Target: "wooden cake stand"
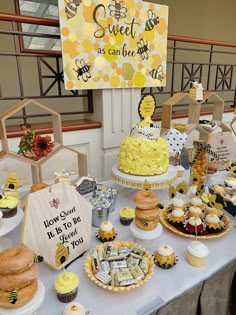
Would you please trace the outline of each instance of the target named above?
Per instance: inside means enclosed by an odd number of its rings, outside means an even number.
[[[112,166],[112,180],[125,187],[136,189],[140,189],[142,188],[145,181],[149,184],[151,189],[160,189],[164,187],[167,187],[172,184],[177,180],[177,172],[175,166],[171,165],[169,165],[169,169],[168,170],[165,174],[154,176],[137,176],[124,173],[120,171],[119,170],[117,165]]]

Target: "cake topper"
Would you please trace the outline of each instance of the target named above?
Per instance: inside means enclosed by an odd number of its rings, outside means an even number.
[[[153,116],[155,110],[156,104],[155,98],[152,94],[148,94],[143,96],[139,103],[138,108],[140,118],[141,118],[144,120],[140,123],[144,122],[147,124],[144,126],[152,126],[153,121],[152,123],[151,117]]]

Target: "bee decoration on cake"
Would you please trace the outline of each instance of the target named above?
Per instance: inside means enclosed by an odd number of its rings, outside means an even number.
[[[85,59],[77,59],[75,60],[76,70],[74,67],[73,69],[77,74],[77,78],[79,81],[81,77],[84,82],[87,82],[90,77],[91,79],[91,74],[89,70],[90,70],[90,65],[86,64],[84,60]]]
[[[148,21],[147,19],[145,26],[145,31],[149,31],[153,30],[153,29],[159,22],[159,17],[157,17],[153,11],[149,9],[147,13],[148,17]]]
[[[163,78],[163,66],[161,65],[159,65],[157,69],[152,69],[150,72],[151,77],[154,79],[156,79],[162,82]]]
[[[9,301],[11,304],[15,304],[17,301],[17,295],[18,295],[16,290],[12,290],[9,297]]]
[[[143,183],[143,189],[148,190],[152,189],[151,188],[151,184],[147,182],[149,181],[145,180]]]
[[[126,7],[122,7],[121,4],[124,1],[117,2],[119,1],[113,0],[111,0],[115,2],[114,6],[113,4],[108,5],[108,9],[110,10],[110,13],[109,13],[111,17],[115,17],[115,19],[119,22],[120,19],[122,18],[126,18],[127,7],[126,9]]]
[[[140,55],[142,60],[148,59],[149,55],[148,54],[148,50],[150,53],[150,49],[148,47],[148,42],[143,39],[139,39],[141,40],[137,42],[138,49],[137,50],[137,54],[139,54]]]
[[[41,263],[44,259],[42,256],[38,255],[34,255],[34,263]]]
[[[81,1],[82,0],[65,0],[65,12],[68,20],[69,19],[70,19],[74,17],[77,13],[77,7],[80,5]]]
[[[66,261],[69,257],[69,247],[66,247],[63,243],[59,242],[58,241],[57,246],[55,258],[57,268],[58,267]]]

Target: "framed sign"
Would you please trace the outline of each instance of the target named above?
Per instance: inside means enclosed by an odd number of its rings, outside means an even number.
[[[35,254],[42,256],[45,262],[53,268],[59,270],[71,262],[86,251],[90,247],[91,235],[92,207],[85,198],[80,195],[73,186],[65,182],[61,182],[28,195],[25,211],[21,239],[22,243],[26,245],[33,250]]]
[[[166,86],[166,81],[167,35],[168,17],[168,6],[150,3],[139,0],[59,0],[59,12],[65,87],[67,90],[78,89],[134,88],[139,88],[155,86]]]

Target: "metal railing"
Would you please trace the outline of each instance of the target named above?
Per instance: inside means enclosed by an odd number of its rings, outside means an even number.
[[[7,62],[11,59],[15,66],[14,71],[11,66],[9,71],[13,71],[10,77],[19,84],[17,90],[4,88],[5,73],[0,73],[0,100],[8,100],[28,98],[36,99],[49,98],[65,98],[74,97],[85,99],[88,107],[81,110],[76,109],[69,112],[65,111],[60,114],[63,115],[93,113],[93,99],[91,90],[81,92],[77,91],[65,91],[64,84],[61,53],[37,51],[22,49],[22,40],[23,36],[54,38],[58,39],[60,36],[56,35],[22,32],[19,27],[19,23],[26,23],[59,27],[59,22],[56,20],[42,19],[34,17],[0,13],[0,21],[7,21],[11,28],[1,30],[1,23],[0,28],[1,43],[4,43],[4,38],[12,38],[12,51],[0,49],[0,58],[6,58]],[[177,92],[189,92],[191,81],[197,81],[202,83],[205,90],[214,91],[224,99],[226,106],[236,107],[236,43],[223,42],[169,35],[168,40],[167,75],[167,86],[164,88],[155,87],[142,89],[142,94],[151,93],[155,95],[157,101],[156,114],[160,113],[163,102]],[[23,76],[23,70],[30,62],[31,68],[31,72],[38,78],[34,81],[38,88],[38,94],[31,94],[27,92],[25,87],[32,78]],[[185,111],[185,104],[177,104],[175,109]],[[33,117],[23,110],[22,117],[26,121],[28,117]],[[210,107],[209,102],[205,106]],[[34,117],[40,117],[36,113]]]

